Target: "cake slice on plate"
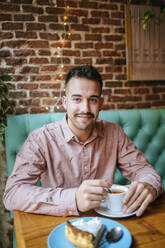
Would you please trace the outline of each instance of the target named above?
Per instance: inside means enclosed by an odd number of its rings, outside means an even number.
[[[73,222],[67,221],[65,229],[66,238],[73,244],[77,247],[80,248],[94,248],[98,247],[100,240],[104,232],[105,227],[102,221],[95,217],[88,221],[85,221],[83,218],[78,220],[78,221]]]

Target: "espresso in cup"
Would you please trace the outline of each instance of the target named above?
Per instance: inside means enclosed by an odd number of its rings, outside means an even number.
[[[128,188],[128,187],[121,185],[115,185],[114,183],[110,189],[111,193],[107,193],[106,196],[105,202],[101,203],[101,207],[102,207],[106,208],[112,212],[122,212],[123,206],[123,202],[126,192],[127,194]]]

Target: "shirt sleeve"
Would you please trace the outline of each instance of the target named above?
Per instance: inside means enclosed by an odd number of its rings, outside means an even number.
[[[5,207],[9,210],[19,210],[32,213],[59,216],[79,215],[77,208],[76,202],[75,195],[77,188],[71,188],[67,189],[61,188],[44,188],[36,185],[41,177],[43,172],[47,169],[46,163],[41,145],[39,145],[32,133],[25,142],[19,153],[18,153],[13,171],[11,175],[8,179],[6,184],[6,188],[4,194],[3,199]]]
[[[119,136],[118,142],[119,146],[118,153],[118,166],[123,176],[127,178],[128,180],[133,181],[145,182],[151,185],[156,191],[158,196],[163,190],[163,186],[161,178],[153,166],[148,162],[146,157],[135,145],[126,135],[121,127],[119,127]]]

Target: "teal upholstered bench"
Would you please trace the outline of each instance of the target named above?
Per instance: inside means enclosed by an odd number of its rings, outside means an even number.
[[[126,134],[133,140],[136,145],[146,156],[149,161],[156,169],[161,176],[165,187],[165,109],[144,109],[142,110],[118,110],[114,111],[110,110],[105,111],[101,111],[99,115],[99,119],[101,119],[116,123],[123,127]],[[8,126],[5,133],[6,150],[7,162],[7,167],[8,175],[10,175],[13,168],[16,156],[28,135],[31,131],[45,124],[56,121],[61,120],[65,113],[49,113],[47,114],[28,114],[8,117]],[[129,182],[121,176],[120,171],[116,171],[115,179],[115,183],[124,184]]]

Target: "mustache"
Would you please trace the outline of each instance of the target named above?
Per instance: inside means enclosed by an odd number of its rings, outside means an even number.
[[[77,113],[74,115],[75,117],[78,116],[86,116],[94,118],[94,114],[93,114],[89,112],[85,113]]]

